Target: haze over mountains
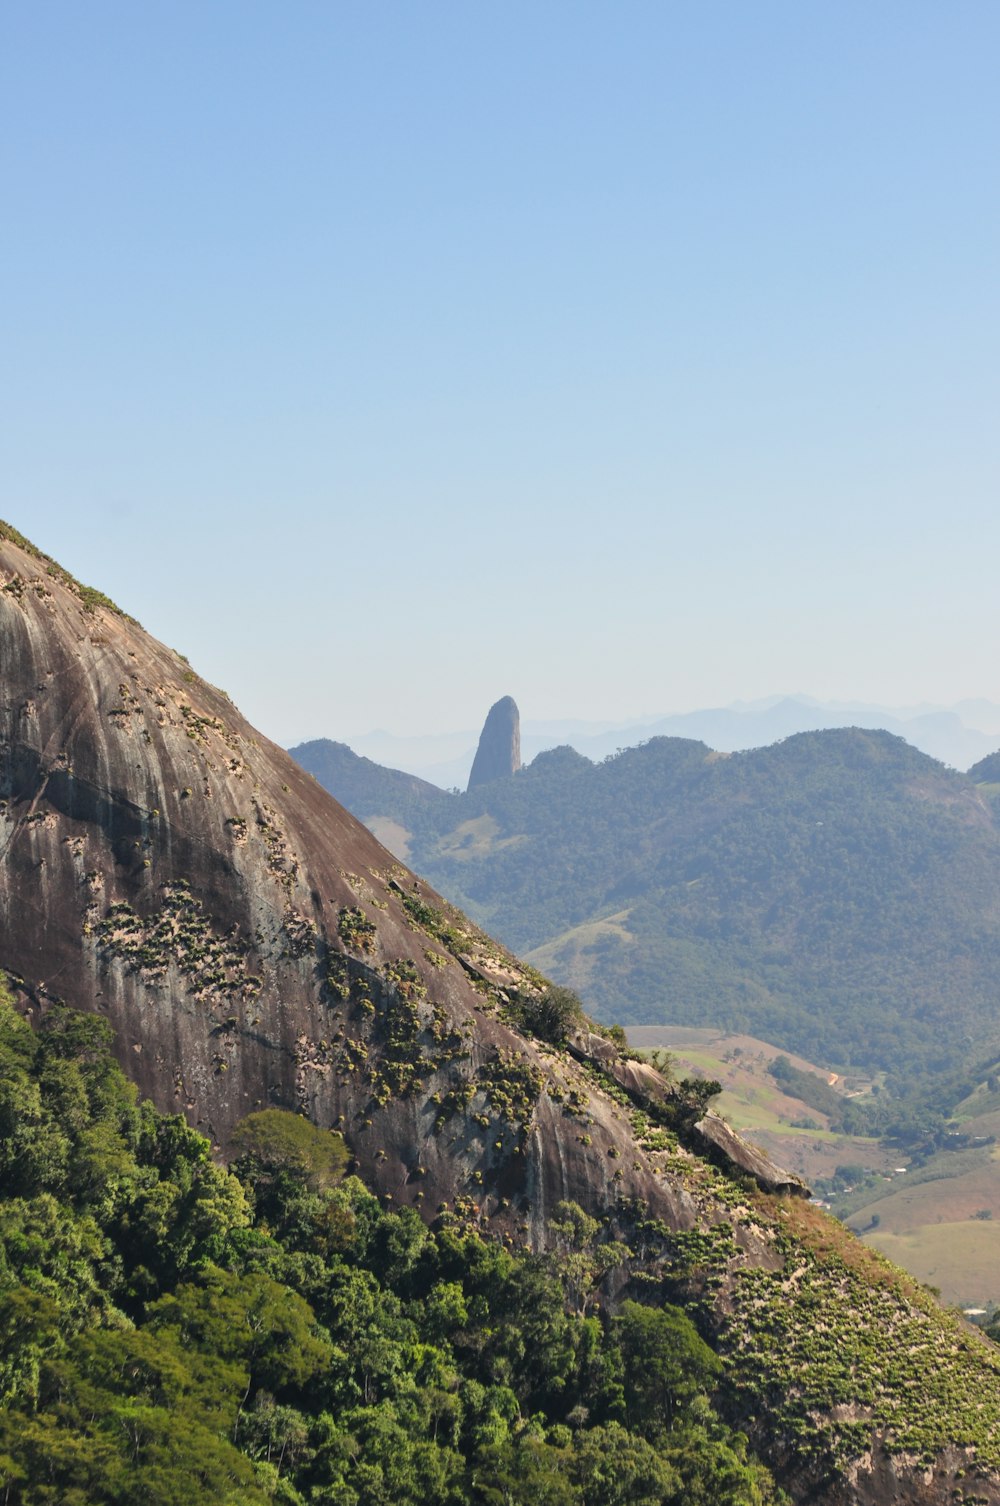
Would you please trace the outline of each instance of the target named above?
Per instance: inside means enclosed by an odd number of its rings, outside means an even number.
[[[902,1078],[953,1065],[972,1050],[990,1051],[1000,1038],[1000,827],[989,783],[948,769],[889,732],[848,729],[797,734],[770,747],[729,755],[688,739],[656,738],[595,765],[568,746],[543,753],[517,775],[454,795],[325,742],[302,745],[294,754],[326,787],[457,902],[550,975],[576,988],[600,1017],[631,1023],[708,1025],[745,1031],[836,1065],[847,1063]]]
[[[734,752],[767,745],[798,732],[853,726],[892,732],[938,760],[962,771],[996,749],[1000,739],[1000,704],[983,698],[961,700],[953,705],[887,706],[861,702],[820,701],[802,693],[668,715],[648,716],[625,722],[529,719],[521,721],[521,754],[525,764],[546,749],[566,744],[594,761],[655,736],[676,736],[700,740],[719,751]],[[384,766],[409,772],[445,789],[466,788],[480,733],[472,730],[413,736],[379,730],[341,738],[358,754]]]

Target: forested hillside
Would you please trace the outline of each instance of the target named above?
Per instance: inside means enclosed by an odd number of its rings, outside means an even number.
[[[656,739],[595,765],[567,748],[541,755],[520,774],[466,794],[422,799],[390,771],[357,780],[357,765],[341,753],[335,777],[316,759],[316,744],[295,752],[364,821],[389,817],[405,828],[411,861],[482,923],[553,976],[577,988],[598,1016],[628,1023],[688,1023],[749,1031],[816,1059],[859,1066],[908,1081],[994,1047],[1000,1028],[1000,828],[988,793],[889,734],[856,729],[802,734],[768,748],[724,756],[686,739]]]
[[[496,1503],[753,1506],[775,1499],[769,1474],[714,1409],[722,1364],[680,1309],[627,1303],[609,1320],[596,1303],[599,1280],[623,1256],[619,1247],[595,1243],[599,1225],[573,1204],[553,1211],[553,1252],[538,1258],[484,1241],[458,1218],[442,1216],[431,1231],[414,1212],[387,1213],[356,1178],[341,1179],[349,1156],[340,1138],[280,1109],[251,1114],[235,1137],[239,1156],[229,1171],[213,1161],[208,1140],[139,1099],[109,1055],[109,1027],[97,1017],[54,1008],[36,1035],[0,989],[0,1486],[4,1506],[179,1506],[274,1502],[323,1506],[492,1506]]]

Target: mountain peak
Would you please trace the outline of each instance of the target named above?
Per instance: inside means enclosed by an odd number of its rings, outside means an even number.
[[[515,774],[521,768],[520,741],[520,720],[518,707],[512,697],[506,695],[492,706],[485,721],[469,779],[468,790]]]
[[[0,967],[15,979],[20,1008],[40,1016],[58,1001],[108,1017],[124,1069],[162,1110],[181,1111],[222,1147],[245,1114],[270,1105],[304,1112],[320,1126],[341,1129],[368,1184],[398,1205],[434,1208],[464,1200],[499,1233],[543,1243],[545,1209],[567,1197],[608,1214],[628,1195],[661,1201],[655,1170],[645,1153],[621,1142],[622,1177],[614,1179],[621,1130],[616,1104],[574,1081],[573,1092],[593,1099],[586,1145],[560,1105],[566,1091],[544,1051],[508,1019],[504,1000],[548,986],[412,874],[287,754],[249,726],[229,700],[182,659],[11,531],[0,531],[0,653],[5,671],[0,725]],[[667,1215],[691,1227],[694,1206],[669,1194]]]

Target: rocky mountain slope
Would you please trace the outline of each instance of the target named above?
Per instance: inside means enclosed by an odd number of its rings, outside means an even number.
[[[0,525],[0,966],[12,976],[21,1008],[37,1017],[57,999],[104,1015],[115,1028],[121,1065],[161,1109],[181,1109],[223,1148],[238,1120],[267,1104],[303,1109],[319,1126],[340,1127],[367,1183],[393,1205],[412,1205],[431,1217],[442,1204],[496,1237],[544,1248],[549,1211],[564,1199],[581,1204],[630,1247],[629,1263],[608,1279],[606,1301],[630,1289],[682,1299],[724,1361],[723,1402],[798,1501],[824,1503],[1000,1501],[1000,1446],[991,1429],[1000,1406],[998,1353],[804,1202],[762,1158],[749,1157],[720,1124],[696,1125],[697,1105],[607,1041],[571,1029],[570,1050],[522,1027],[547,992],[546,981],[490,940],[398,862],[306,773],[247,724],[224,696],[134,622]]]
[[[501,989],[534,984],[530,972],[445,907],[284,753],[248,727],[224,695],[126,617],[6,540],[2,550],[4,698],[1,735],[3,963],[40,1008],[51,998],[105,1013],[117,1030],[122,1061],[143,1092],[163,1108],[180,1108],[221,1143],[245,1113],[271,1102],[300,1107],[319,1122],[346,1128],[369,1180],[398,1201],[437,1205],[477,1190],[500,1230],[515,1231],[559,1199],[610,1195],[613,1170],[607,1154],[618,1132],[613,1106],[596,1101],[585,1146],[553,1094],[577,1092],[578,1071],[518,1037],[498,1018]],[[622,1171],[616,1193],[647,1196],[655,1183],[651,1166],[639,1160]],[[682,1198],[672,1216],[691,1222]]]

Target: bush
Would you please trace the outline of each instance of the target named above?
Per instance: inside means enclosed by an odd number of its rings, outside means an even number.
[[[582,1002],[572,989],[553,984],[541,996],[532,996],[520,991],[514,998],[513,1009],[517,1024],[528,1033],[554,1044],[561,1044],[571,1032],[587,1022]]]
[[[232,1132],[232,1148],[246,1169],[251,1164],[255,1181],[260,1181],[282,1173],[289,1173],[303,1180],[312,1190],[319,1190],[336,1184],[342,1177],[349,1159],[349,1154],[340,1133],[319,1129],[306,1118],[285,1110],[273,1108],[253,1113],[243,1119]]]

